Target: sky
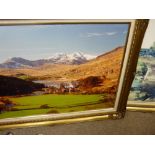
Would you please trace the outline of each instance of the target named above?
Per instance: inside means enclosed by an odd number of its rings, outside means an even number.
[[[102,54],[107,51],[111,50],[119,46],[123,46],[125,45],[128,29],[128,24],[66,24],[62,25],[28,25],[22,26],[24,25],[12,26],[0,26],[0,62],[3,62],[12,57],[21,57],[26,59],[33,60],[51,57],[54,53],[68,53],[81,52],[93,55],[98,55]]]
[[[142,48],[150,48],[152,45],[154,41],[155,43],[155,19],[150,19],[148,27],[146,31],[142,45]]]

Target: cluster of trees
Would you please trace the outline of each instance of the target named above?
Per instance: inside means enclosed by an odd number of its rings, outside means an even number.
[[[104,93],[109,94],[115,94],[117,90],[117,83],[109,83],[109,85],[106,83],[105,85],[105,80],[106,80],[108,79],[104,76],[89,76],[89,77],[82,79],[78,80],[79,82],[79,86],[78,84],[77,89],[81,90],[79,92],[85,93],[88,94],[106,94]]]
[[[98,86],[104,81],[100,78],[102,77],[96,76],[90,76],[88,77],[87,78],[78,80],[78,84],[80,88],[86,89]]]
[[[100,87],[103,83],[105,79],[105,77],[102,77],[102,78],[99,76],[89,76],[89,77],[82,79],[78,80],[78,84],[77,89],[78,89],[80,93],[88,94],[92,94],[101,93],[101,89]]]
[[[13,104],[14,106],[13,102],[6,98],[0,98],[0,113],[4,111],[8,111],[12,110]]]
[[[34,83],[30,81],[23,80],[15,77],[11,77],[5,76],[0,75],[0,96],[7,96],[18,95],[29,94],[33,92],[33,91],[40,90],[45,87],[44,86],[43,84]]]

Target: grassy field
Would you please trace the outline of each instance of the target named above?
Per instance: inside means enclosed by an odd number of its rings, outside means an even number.
[[[10,118],[15,117],[28,116],[42,114],[62,113],[67,112],[79,111],[97,109],[104,108],[108,108],[114,106],[110,103],[103,103],[102,104],[101,99],[103,99],[103,95],[98,94],[98,95],[53,95],[49,94],[51,95],[30,96],[24,97],[8,98],[16,104],[14,107],[14,110],[16,111],[10,111],[0,114],[0,118]]]

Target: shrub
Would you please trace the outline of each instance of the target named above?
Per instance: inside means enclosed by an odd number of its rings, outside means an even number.
[[[33,92],[34,91],[40,90],[45,87],[44,86],[43,84],[35,83],[34,83],[30,81],[23,80],[15,77],[11,77],[5,76],[0,75],[0,96],[9,96],[16,95],[29,94]]]
[[[49,111],[48,110],[47,114],[54,114],[59,113],[57,110],[53,109]]]
[[[79,82],[79,87],[86,88],[91,88],[97,86],[98,86],[102,83],[102,79],[100,77],[96,76],[90,76],[84,79],[80,79]]]
[[[46,104],[42,105],[39,107],[42,109],[46,109],[51,108]]]

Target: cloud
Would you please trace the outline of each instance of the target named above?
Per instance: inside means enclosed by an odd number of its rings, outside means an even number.
[[[85,34],[81,34],[81,37],[89,37],[87,38],[96,37],[109,36],[113,36],[117,34],[117,32],[106,32],[102,33],[94,32],[89,32]]]
[[[111,36],[113,36],[117,34],[117,32],[107,32],[106,35]]]
[[[89,37],[93,37],[104,36],[106,34],[102,33],[99,33],[93,32],[91,33],[87,33],[86,36]]]

